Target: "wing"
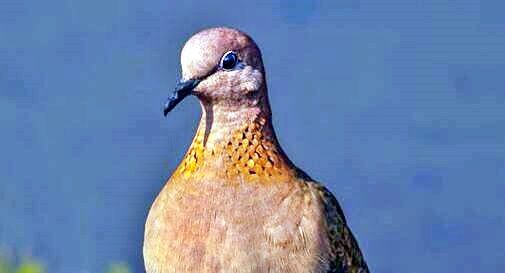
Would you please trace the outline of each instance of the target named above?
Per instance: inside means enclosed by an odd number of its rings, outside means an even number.
[[[326,216],[326,222],[329,239],[331,243],[330,264],[330,269],[325,273],[369,273],[369,270],[356,240],[351,231],[347,225],[343,211],[334,195],[326,188],[322,185],[316,182],[310,182],[312,187],[321,198],[324,206],[324,212]]]
[[[312,189],[316,196],[320,197],[323,204],[324,213],[326,220],[326,228],[331,247],[329,255],[329,268],[326,273],[369,273],[368,267],[364,259],[363,255],[355,238],[347,224],[343,211],[335,196],[324,186],[314,180],[302,170],[295,167],[297,176],[307,184]]]

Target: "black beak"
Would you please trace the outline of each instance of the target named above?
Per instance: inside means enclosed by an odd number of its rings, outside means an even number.
[[[191,80],[188,80],[179,82],[176,86],[174,91],[168,98],[164,106],[164,116],[166,116],[170,111],[186,97],[191,94],[192,90],[199,84],[200,80],[196,80],[195,79]]]

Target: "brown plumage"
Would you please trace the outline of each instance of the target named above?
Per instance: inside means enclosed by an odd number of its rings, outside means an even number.
[[[191,93],[200,99],[202,106],[202,117],[195,138],[182,162],[162,190],[151,207],[146,224],[144,246],[144,257],[146,269],[148,273],[314,273],[367,273],[368,269],[356,241],[346,223],[343,212],[334,196],[322,185],[314,181],[290,161],[279,145],[272,126],[271,115],[263,66],[259,49],[251,38],[238,30],[227,28],[213,28],[198,33],[191,37],[182,50],[181,57],[183,79],[187,81],[199,79]],[[228,52],[233,52],[238,60],[232,68],[225,68],[221,59]]]

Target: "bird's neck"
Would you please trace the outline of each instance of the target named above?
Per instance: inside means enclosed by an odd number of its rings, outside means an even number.
[[[197,132],[185,157],[176,171],[176,175],[186,178],[201,179],[206,176],[213,176],[227,178],[240,177],[239,181],[266,181],[273,180],[280,181],[279,177],[288,176],[293,172],[293,165],[279,146],[272,124],[269,104],[265,103],[251,106],[215,105],[202,103],[202,117]]]

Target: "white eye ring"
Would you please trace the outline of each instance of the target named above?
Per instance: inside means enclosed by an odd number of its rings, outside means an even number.
[[[219,66],[223,69],[226,70],[230,70],[234,68],[238,62],[238,58],[237,54],[233,51],[229,51],[224,54],[223,55],[220,61],[220,62]]]

